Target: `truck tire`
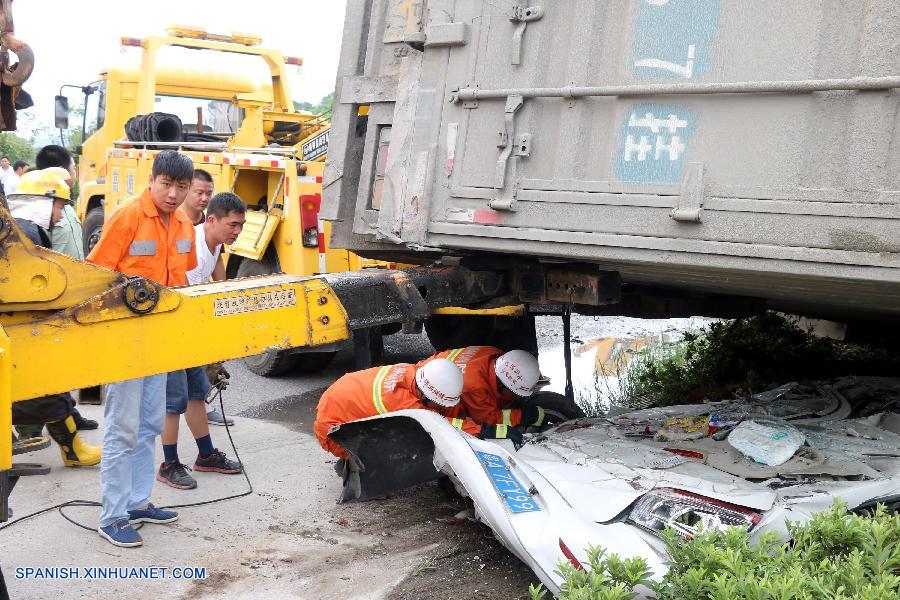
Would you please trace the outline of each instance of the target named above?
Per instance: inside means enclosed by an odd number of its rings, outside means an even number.
[[[246,357],[244,361],[246,365],[252,372],[265,377],[271,377],[281,375],[291,371],[298,370],[303,373],[309,373],[316,372],[326,367],[334,358],[336,352],[309,352],[299,353],[289,350],[265,352],[257,355]],[[262,261],[258,261],[245,258],[241,260],[236,273],[236,278],[266,275],[278,272],[273,260],[265,256]]]
[[[424,324],[429,341],[437,352],[473,345],[484,345],[495,346],[504,350],[523,349],[537,356],[537,342],[533,315],[527,314],[519,317],[432,315]]]
[[[573,401],[569,401],[564,395],[553,392],[544,391],[534,393],[528,400],[526,404],[537,405],[543,407],[545,411],[568,420],[582,418],[586,416],[583,410]]]
[[[86,257],[99,240],[102,232],[102,228],[104,221],[104,210],[102,206],[97,206],[89,211],[86,215],[82,225],[83,249]]]

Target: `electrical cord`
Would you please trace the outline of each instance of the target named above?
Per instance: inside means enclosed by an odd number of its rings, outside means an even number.
[[[197,507],[222,502],[247,496],[253,494],[253,487],[244,464],[241,460],[230,431],[222,397],[222,392],[227,383],[216,383],[213,388],[219,404],[229,442],[237,460],[241,464],[242,472],[249,488],[244,492],[215,499],[191,503],[163,506],[159,507],[164,509]],[[1,532],[23,521],[57,510],[65,520],[83,529],[94,532],[96,528],[87,526],[70,517],[64,512],[64,508],[75,507],[101,507],[100,502],[76,499],[53,505],[14,519],[0,526]],[[140,529],[143,524],[136,524],[133,529]]]

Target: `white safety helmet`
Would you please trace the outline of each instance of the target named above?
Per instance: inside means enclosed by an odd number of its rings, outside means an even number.
[[[526,351],[518,349],[507,352],[498,357],[495,363],[495,372],[502,384],[518,396],[523,397],[530,397],[540,377],[540,370],[538,362],[534,356]]]
[[[463,376],[458,367],[450,360],[443,358],[439,358],[428,362],[417,370],[415,378],[418,387],[425,397],[438,405],[449,408],[456,406],[459,402],[463,386]]]

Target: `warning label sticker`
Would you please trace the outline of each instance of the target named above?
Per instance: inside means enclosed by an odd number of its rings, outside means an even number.
[[[294,306],[296,305],[296,297],[294,289],[288,289],[221,298],[215,299],[214,316],[224,316]]]

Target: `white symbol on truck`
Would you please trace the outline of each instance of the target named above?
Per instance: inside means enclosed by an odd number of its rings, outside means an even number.
[[[687,48],[687,58],[684,65],[655,58],[648,58],[635,61],[634,66],[639,67],[654,68],[668,71],[685,78],[691,78],[693,74],[695,53],[695,44],[690,44]]]
[[[665,153],[670,161],[678,161],[686,148],[681,137],[677,134],[679,129],[688,127],[688,122],[674,114],[670,114],[665,118],[658,118],[652,113],[648,112],[641,117],[634,113],[629,117],[628,128],[648,128],[655,136],[655,141],[651,144],[649,135],[626,135],[623,160],[629,162],[633,160],[644,161],[652,154],[652,160],[660,160]]]

